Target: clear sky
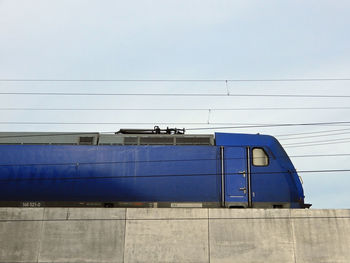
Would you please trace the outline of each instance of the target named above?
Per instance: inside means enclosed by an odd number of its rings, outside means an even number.
[[[126,1],[52,0],[48,1],[0,0],[0,79],[173,79],[251,79],[350,78],[350,1],[223,1],[219,0],[181,1]],[[200,97],[104,96],[40,96],[0,95],[0,108],[83,108],[87,109],[124,108],[197,108],[212,109],[225,108],[350,107],[350,98],[244,97]],[[228,82],[227,88],[224,81],[220,82],[12,82],[0,81],[0,92],[85,92],[110,93],[226,93],[228,87],[230,94],[275,94],[350,95],[349,81],[273,82]],[[216,127],[221,125],[208,124],[208,111],[56,111],[0,110],[0,131],[94,131],[107,132],[129,127],[151,128],[158,123],[198,123],[202,124],[168,124],[179,128]],[[350,153],[350,127],[344,126],[249,128],[219,130],[227,132],[262,133],[276,136],[291,156],[310,155],[345,154]],[[349,109],[210,111],[209,123],[259,124],[350,121]],[[308,173],[302,174],[307,202],[313,203],[313,208],[350,208],[350,172]],[[350,169],[350,156],[328,156],[324,157],[290,157],[298,170]],[[77,122],[150,123],[142,125],[122,124],[28,124],[24,125],[3,123],[10,122]],[[301,146],[303,142],[329,143],[329,144]],[[296,136],[282,136],[296,133],[309,133]],[[202,130],[201,133],[211,133],[216,130]]]

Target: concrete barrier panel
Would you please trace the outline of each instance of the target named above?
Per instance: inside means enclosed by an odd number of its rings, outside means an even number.
[[[46,210],[45,221],[43,226],[42,241],[39,258],[39,262],[80,262],[123,262],[125,219],[125,209],[95,209],[87,210],[86,215],[82,209],[64,209],[50,208]]]
[[[127,217],[125,249],[125,262],[204,262],[209,262],[208,239],[208,224],[207,209],[128,209]]]
[[[291,212],[293,219],[292,219],[295,236],[296,250],[296,262],[301,263],[315,262],[330,263],[346,263],[350,262],[350,210],[300,210]]]
[[[40,238],[42,222],[38,221],[33,222],[33,221],[26,222],[22,221],[23,222],[2,222],[0,225],[0,262],[6,263],[15,262],[37,262],[38,252],[39,247],[41,238]]]
[[[8,263],[13,262],[37,262],[38,252],[40,244],[43,213],[43,208],[1,208],[0,211],[0,262]]]
[[[262,210],[264,209],[250,210],[209,209],[209,234],[210,256],[210,262],[230,263],[239,262],[262,262],[260,263],[286,262],[295,263],[293,237],[290,225],[289,210],[280,210],[276,212],[272,210]]]

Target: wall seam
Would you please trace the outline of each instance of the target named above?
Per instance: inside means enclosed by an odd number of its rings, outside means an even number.
[[[124,228],[124,236],[123,251],[123,263],[125,262],[125,257],[126,241],[126,234],[127,226],[126,228],[127,224],[127,208],[125,208],[125,219],[124,223],[125,221]]]
[[[292,236],[292,243],[293,247],[292,245],[293,251],[294,263],[297,263],[296,252],[296,242],[295,233],[294,224],[292,216],[292,211],[293,210],[289,209],[290,217],[290,221]]]
[[[210,263],[210,223],[209,212],[209,208],[207,208],[208,225],[208,262]]]
[[[43,208],[42,216],[42,220],[40,229],[39,242],[37,254],[37,258],[36,262],[39,263],[40,255],[41,248],[43,236],[43,231],[45,220],[44,221],[45,217],[45,212],[46,208]]]

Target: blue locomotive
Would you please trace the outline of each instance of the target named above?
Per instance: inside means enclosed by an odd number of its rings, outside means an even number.
[[[164,207],[213,207],[246,208],[305,208],[311,206],[304,203],[304,193],[299,177],[290,159],[277,140],[273,136],[242,134],[220,133],[213,135],[185,135],[184,130],[174,129],[161,130],[157,127],[153,130],[122,130],[115,134],[83,133],[0,133],[0,206],[25,206],[30,207],[45,206]]]

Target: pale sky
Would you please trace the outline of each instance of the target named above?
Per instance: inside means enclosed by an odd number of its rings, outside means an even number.
[[[350,78],[350,1],[208,1],[204,0],[196,1],[124,1],[0,0],[0,79],[190,79],[223,79]],[[0,95],[0,108],[206,108],[297,107],[350,107],[350,98],[210,97],[77,96],[73,97]],[[151,128],[160,122],[179,123],[189,122],[204,123],[200,125],[171,125],[179,128],[210,127],[220,125],[207,125],[208,111],[1,111],[0,115],[0,131],[91,131],[108,132],[130,127]],[[122,93],[227,93],[225,82],[0,82],[0,92],[77,92]],[[289,156],[323,154],[349,154],[350,141],[336,141],[330,144],[296,147],[286,146],[290,143],[314,142],[320,143],[343,138],[350,139],[350,130],[287,137],[281,135],[345,129],[350,127],[344,126],[315,126],[311,127],[256,128],[217,130],[228,132],[262,133],[276,136],[285,147]],[[286,123],[350,121],[349,110],[332,110],[215,111],[210,113],[210,123]],[[312,173],[302,174],[306,199],[315,208],[350,208],[350,172],[332,173]],[[350,95],[349,81],[314,81],[310,82],[227,82],[231,94],[303,94]],[[297,170],[350,169],[350,156],[337,156],[333,157],[291,157]],[[147,125],[116,124],[64,125],[21,125],[1,123],[10,121],[21,122],[94,122],[151,123]],[[216,130],[204,130],[200,133],[212,133]],[[321,134],[321,137],[299,138]]]

